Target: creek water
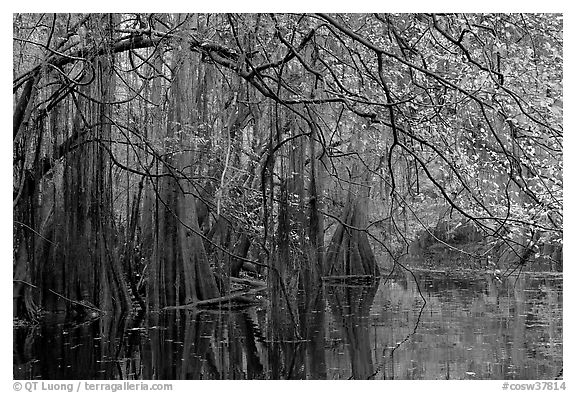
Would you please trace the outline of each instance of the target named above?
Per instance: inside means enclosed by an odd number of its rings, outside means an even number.
[[[69,322],[54,314],[35,327],[14,327],[13,375],[17,379],[529,379],[554,379],[562,370],[563,338],[562,275],[550,273],[528,273],[501,279],[482,273],[447,273],[428,271],[415,271],[424,302],[411,275],[401,273],[373,284],[325,283],[322,289],[300,301],[292,314],[267,300],[249,308],[198,311],[180,310],[123,318],[107,316],[94,320]]]

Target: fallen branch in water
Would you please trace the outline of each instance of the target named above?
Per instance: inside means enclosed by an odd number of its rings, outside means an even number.
[[[345,280],[354,279],[369,280],[378,278],[381,276],[375,275],[338,275],[336,276],[324,276],[323,275],[322,280],[327,281]]]
[[[259,287],[266,286],[266,282],[261,280],[257,280],[248,278],[243,278],[224,276],[217,274],[215,276],[223,280],[228,280],[233,283],[248,285],[254,287]]]
[[[243,297],[246,296],[255,294],[267,289],[265,285],[248,290],[244,291],[238,291],[225,296],[210,299],[202,300],[187,304],[179,306],[168,306],[163,309],[192,309],[198,307],[209,306],[231,301],[234,300],[240,300],[244,302],[248,302],[250,300]]]

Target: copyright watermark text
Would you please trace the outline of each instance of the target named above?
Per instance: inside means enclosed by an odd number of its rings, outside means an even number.
[[[105,382],[81,381],[62,383],[57,382],[35,381],[27,382],[13,382],[13,390],[17,392],[21,391],[32,392],[42,391],[51,392],[102,392],[145,391],[172,391],[173,387],[171,383],[158,383],[136,382],[122,381],[124,382]]]

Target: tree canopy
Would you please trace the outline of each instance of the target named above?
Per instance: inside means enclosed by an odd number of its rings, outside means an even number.
[[[45,288],[41,295],[27,284],[17,290],[27,292],[26,308],[57,301],[50,289],[69,299],[83,299],[104,308],[126,307],[134,296],[154,309],[218,297],[227,291],[218,277],[237,274],[239,268],[266,269],[278,293],[287,292],[301,273],[314,278],[329,274],[378,274],[379,253],[389,254],[394,264],[423,231],[442,241],[433,229],[448,221],[452,235],[462,226],[472,226],[490,247],[469,256],[483,259],[487,254],[516,269],[551,245],[561,245],[563,224],[562,15],[542,14],[14,14],[13,141],[15,279]]]

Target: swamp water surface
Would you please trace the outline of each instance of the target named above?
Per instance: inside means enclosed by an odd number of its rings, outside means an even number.
[[[14,327],[14,379],[368,379],[554,379],[562,369],[562,274],[528,273],[498,281],[489,275],[414,271],[427,304],[422,299],[411,276],[401,274],[373,285],[325,284],[322,292],[308,298],[298,310],[298,329],[284,310],[271,311],[273,305],[266,303],[240,310],[170,311],[139,318],[113,318],[108,316],[95,320],[71,324],[53,316],[34,327]]]

